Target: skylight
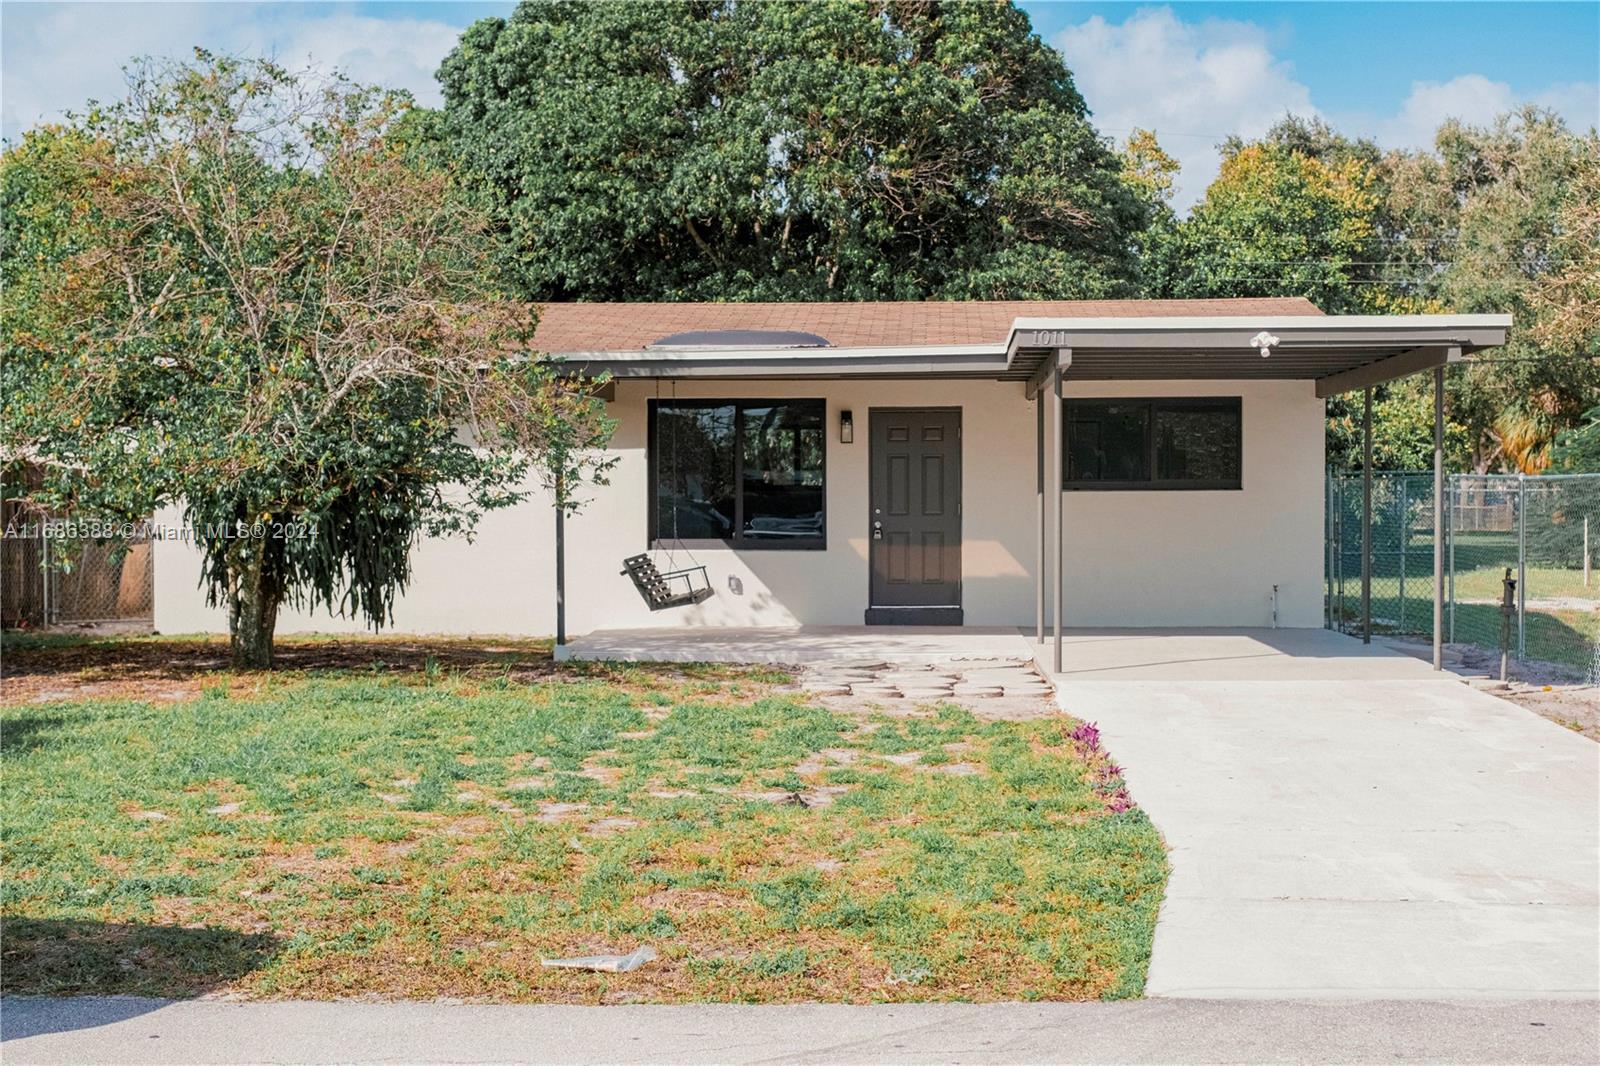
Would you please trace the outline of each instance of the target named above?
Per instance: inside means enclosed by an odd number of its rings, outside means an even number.
[[[734,329],[696,330],[671,334],[648,344],[647,348],[721,348],[743,350],[763,348],[815,348],[832,346],[827,339],[813,333],[790,330]]]

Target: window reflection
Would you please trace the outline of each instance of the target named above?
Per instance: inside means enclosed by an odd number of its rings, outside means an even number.
[[[711,539],[751,546],[788,547],[821,547],[824,543],[824,505],[825,403],[820,400],[768,401],[726,400],[718,401],[657,401],[649,457],[655,493],[652,536],[657,541]]]
[[[731,536],[735,522],[734,449],[736,408],[732,405],[708,406],[664,403],[658,407],[654,453],[656,459],[657,537],[675,539],[722,539]]]
[[[742,440],[743,532],[745,537],[775,540],[821,539],[823,532],[823,414],[820,403],[804,402],[742,408]]]
[[[1064,485],[1074,489],[1236,489],[1241,487],[1241,400],[1237,396],[1175,399],[1067,400]]]

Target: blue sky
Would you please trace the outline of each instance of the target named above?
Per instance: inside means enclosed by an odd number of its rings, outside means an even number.
[[[1217,20],[1254,23],[1265,30],[1274,55],[1293,66],[1296,75],[1332,108],[1383,112],[1405,97],[1413,80],[1444,82],[1461,74],[1484,73],[1510,84],[1514,91],[1532,95],[1553,82],[1594,82],[1600,62],[1600,3],[1299,2],[1295,3],[1189,2],[1168,5],[1186,22]],[[1076,3],[1022,2],[1037,31],[1047,39],[1095,15],[1119,23],[1142,8],[1161,6],[1148,3]]]
[[[1180,208],[1196,200],[1217,169],[1215,142],[1230,134],[1257,135],[1286,112],[1322,116],[1341,128],[1392,146],[1424,146],[1446,116],[1482,123],[1514,104],[1530,101],[1554,108],[1582,129],[1600,124],[1600,3],[1411,3],[1240,2],[1108,3],[1022,1],[1038,33],[1063,53],[1103,132],[1119,140],[1134,126],[1150,128],[1183,165],[1177,197]],[[427,104],[439,100],[432,73],[463,27],[477,18],[510,12],[512,3],[461,2],[285,3],[71,3],[3,1],[0,13],[0,133],[13,140],[23,128],[94,98],[114,97],[122,86],[118,67],[134,54],[182,54],[195,43],[228,52],[267,51],[289,62],[307,59],[344,69],[357,78],[410,88]]]

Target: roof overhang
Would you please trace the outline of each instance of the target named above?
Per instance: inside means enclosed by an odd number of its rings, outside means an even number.
[[[833,378],[976,378],[1025,382],[1030,392],[1069,352],[1071,380],[1253,379],[1315,380],[1318,396],[1332,396],[1465,359],[1482,349],[1503,344],[1512,320],[1509,315],[1285,316],[1066,318],[1016,318],[1007,337],[993,344],[836,348],[772,348],[683,347],[551,353],[580,374],[624,378],[828,379]],[[1264,332],[1274,338],[1267,357],[1251,341]]]
[[[1007,355],[1003,344],[965,345],[838,348],[781,348],[733,349],[718,347],[551,353],[587,375],[607,373],[614,378],[743,378],[788,379],[855,377],[961,377],[995,379],[1005,370]]]
[[[1069,377],[1073,380],[1231,379],[1315,380],[1318,395],[1325,397],[1395,379],[1466,358],[1476,351],[1503,344],[1512,321],[1509,315],[1416,315],[1408,316],[1283,316],[1148,318],[1018,318],[1008,339],[1005,378],[1036,383],[1044,366],[1058,353],[1071,352]],[[1273,337],[1269,356],[1253,343],[1262,332]]]

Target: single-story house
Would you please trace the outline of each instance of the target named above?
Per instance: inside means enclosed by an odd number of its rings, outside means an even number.
[[[1066,626],[1320,626],[1323,622],[1325,399],[1445,365],[1504,342],[1509,316],[1330,316],[1302,298],[1229,300],[727,304],[554,304],[543,306],[535,344],[581,374],[609,373],[616,463],[606,486],[587,488],[583,512],[565,522],[566,628],[572,634],[607,628],[899,624]],[[394,611],[399,632],[549,634],[555,630],[554,517],[543,496],[486,517],[476,539],[426,542],[417,549],[414,581]],[[162,632],[225,631],[224,613],[204,607],[194,547],[172,539],[156,544],[155,626]],[[623,563],[643,554],[662,572],[705,567],[680,582],[700,589],[690,604],[653,610]],[[286,613],[278,631],[360,629],[359,621]]]

